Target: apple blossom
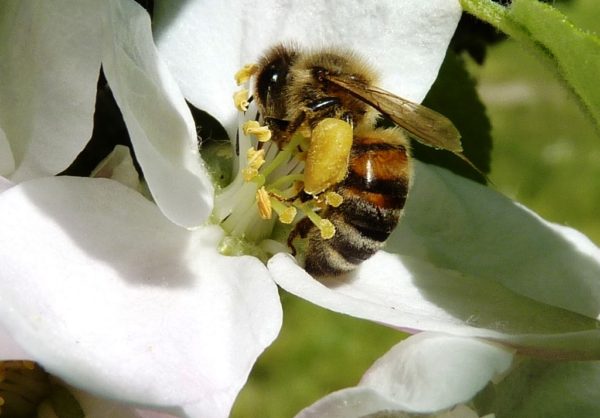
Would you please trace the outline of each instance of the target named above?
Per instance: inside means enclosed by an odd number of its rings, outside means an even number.
[[[27,354],[13,351],[4,357],[31,358],[67,382],[97,394],[140,404],[177,408],[197,403],[205,416],[225,416],[258,355],[277,335],[281,322],[281,311],[276,288],[263,264],[248,257],[224,257],[215,251],[221,233],[213,227],[191,232],[167,221],[158,208],[179,224],[197,225],[205,220],[210,210],[206,204],[212,188],[198,154],[195,129],[184,99],[154,50],[147,13],[132,1],[65,1],[59,2],[7,1],[0,4],[1,30],[0,112],[2,171],[15,185],[1,193],[3,223],[21,211],[23,225],[14,224],[14,235],[3,228],[1,252],[2,301],[7,310],[1,321],[12,341]],[[120,107],[152,194],[159,206],[111,180],[44,177],[62,171],[82,149],[91,134],[93,106],[100,63]],[[52,205],[63,200],[64,208],[55,207],[58,218],[51,220]],[[37,284],[19,280],[25,277],[42,281]],[[27,247],[30,239],[42,246]],[[38,200],[46,195],[50,207]],[[189,210],[183,218],[177,207]]]
[[[512,348],[480,339],[460,337],[436,333],[425,332],[410,337],[393,347],[370,367],[357,386],[340,390],[330,394],[301,411],[295,418],[328,417],[342,417],[346,418],[371,416],[447,418],[477,418],[481,416],[501,418],[524,418],[597,416],[600,411],[600,403],[597,396],[600,362],[551,361],[520,356]]]
[[[288,254],[274,254],[285,247],[258,224],[253,191],[240,193],[241,177],[215,196],[209,177],[197,154],[194,129],[179,88],[190,102],[217,117],[234,139],[240,118],[231,103],[234,72],[276,42],[295,40],[307,48],[330,42],[354,47],[381,70],[381,86],[413,101],[421,101],[435,78],[460,15],[458,2],[446,0],[393,2],[305,2],[293,3],[178,1],[157,3],[155,27],[159,54],[153,48],[148,17],[133,2],[111,0],[105,3],[62,1],[59,15],[9,3],[5,9],[60,39],[42,38],[39,48],[56,61],[56,71],[44,74],[43,61],[33,55],[30,73],[13,70],[0,83],[12,96],[24,95],[29,106],[17,124],[0,116],[0,124],[13,157],[1,166],[18,184],[0,194],[0,321],[14,340],[35,360],[68,383],[101,396],[146,405],[164,407],[189,416],[226,417],[256,358],[275,337],[282,322],[276,285],[330,309],[408,330],[427,330],[502,340],[522,350],[560,357],[597,358],[600,354],[600,336],[597,329],[600,261],[599,249],[573,230],[552,225],[496,193],[437,168],[417,163],[414,185],[401,226],[391,238],[387,248],[362,265],[350,278],[318,282],[306,274]],[[48,177],[64,169],[80,150],[91,132],[93,86],[101,63],[121,110],[154,202],[111,179]],[[268,264],[248,255],[226,256],[220,252],[239,225],[240,232],[259,231],[249,245],[237,247],[237,253],[252,254],[259,248]],[[66,86],[65,97],[78,97],[86,105],[48,104],[56,97],[52,85]],[[242,222],[233,226],[208,222],[235,214]],[[43,74],[36,88],[16,89],[36,74]],[[81,36],[64,37],[64,21],[75,25]],[[1,29],[27,39],[27,33],[1,25]],[[248,161],[242,157],[235,171],[241,175]],[[0,101],[0,110],[9,112],[9,101]],[[76,89],[64,82],[77,75]],[[28,118],[34,122],[35,130],[26,130]],[[63,113],[46,113],[49,106]],[[250,148],[242,135],[241,147]]]
[[[0,57],[0,174],[15,182],[56,174],[67,168],[89,140],[92,132],[97,80],[101,65],[126,122],[147,182],[162,211],[174,222],[190,227],[201,224],[210,210],[207,205],[213,191],[199,157],[193,120],[177,87],[154,49],[147,13],[131,0],[125,1],[62,0],[52,3],[44,2],[8,0],[0,3]],[[182,213],[181,206],[194,210]],[[181,187],[171,187],[174,181]]]
[[[600,333],[598,329],[600,286],[600,250],[585,237],[572,229],[550,224],[521,206],[491,190],[434,167],[416,162],[414,181],[400,225],[388,240],[386,249],[365,262],[349,277],[317,281],[304,272],[288,254],[275,254],[267,264],[274,280],[286,290],[329,309],[379,322],[405,330],[431,330],[503,340],[530,352],[544,351],[547,356],[562,357],[597,358],[600,354]],[[257,2],[232,2],[225,10],[211,2],[189,1],[179,7],[157,6],[157,46],[191,103],[220,118],[228,132],[236,132],[241,121],[233,107],[219,92],[231,97],[236,88],[230,75],[278,41],[294,41],[304,48],[319,48],[328,34],[333,44],[350,45],[381,70],[381,86],[403,97],[418,101],[424,97],[444,57],[436,49],[422,47],[434,41],[446,45],[449,39],[441,29],[448,25],[453,30],[460,11],[454,1],[426,2],[403,2],[401,6],[379,2],[371,8],[347,3],[333,14],[329,3],[287,5],[284,10]],[[240,155],[237,179],[217,195],[215,210],[218,219],[239,220],[229,233],[251,236],[271,227],[260,222],[256,207],[249,203],[255,194],[241,178],[248,163],[244,156],[250,140],[239,130]],[[369,16],[382,12],[380,19],[386,23],[397,13],[393,27],[377,25],[348,16],[354,5]],[[210,16],[201,26],[194,23],[199,15]],[[222,64],[213,71],[209,64],[217,60]],[[273,25],[264,24],[266,16],[272,16]],[[238,24],[224,30],[225,21]],[[315,25],[318,19],[326,19],[326,24]],[[252,30],[261,21],[260,29]]]
[[[481,416],[463,404],[468,402],[491,381],[498,381],[513,365],[514,351],[506,347],[477,339],[425,332],[408,338],[395,346],[373,364],[356,387],[339,390],[316,402],[299,413],[296,418],[314,418],[326,416],[333,418],[356,418],[368,416],[391,416],[405,418],[415,416],[433,418],[477,418]]]

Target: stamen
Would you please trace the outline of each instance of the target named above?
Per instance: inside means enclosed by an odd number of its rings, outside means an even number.
[[[343,202],[343,197],[339,194],[335,192],[331,191],[324,193],[324,196],[326,204],[331,206],[334,207],[339,207]]]
[[[336,229],[335,231],[335,226],[327,219],[321,219],[320,223],[318,226],[321,232],[321,237],[324,239],[330,239],[335,235]]]
[[[248,97],[249,80],[259,68],[255,65],[247,65],[235,74],[237,84],[246,87],[234,94],[235,107],[245,114],[239,114],[240,124],[238,129],[239,151],[236,178],[215,197],[214,219],[227,232],[218,250],[225,254],[255,254],[265,261],[273,253],[287,250],[285,237],[291,229],[280,224],[292,224],[297,220],[299,211],[318,228],[323,239],[330,239],[336,234],[336,228],[327,217],[327,207],[339,207],[343,202],[343,197],[332,190],[332,186],[340,182],[347,174],[349,156],[353,137],[352,126],[338,119],[325,119],[314,127],[306,122],[299,126],[291,136],[285,135],[272,142],[273,134],[267,126],[261,126],[263,114],[254,115],[254,105],[249,112],[248,107],[252,99]],[[308,195],[312,195],[313,199],[303,199]]]
[[[258,171],[265,162],[264,157],[265,153],[264,149],[258,150],[252,147],[247,150],[247,161],[248,165],[244,168],[243,172],[244,180],[249,181],[253,180],[258,174]]]
[[[248,89],[243,89],[233,94],[233,98],[235,107],[240,111],[245,112],[247,111],[250,101],[249,103],[248,96]]]
[[[335,226],[328,219],[324,219],[319,216],[310,206],[309,202],[303,203],[294,203],[310,220],[320,231],[322,239],[328,239],[332,238],[335,234]]]
[[[282,164],[286,163],[291,157],[297,155],[297,147],[301,144],[308,141],[303,135],[295,134],[292,138],[269,164],[263,168],[262,174],[266,177],[270,174],[278,167]]]
[[[245,135],[254,135],[259,142],[268,142],[271,138],[272,134],[268,126],[261,126],[258,121],[250,120],[243,124],[243,131]]]
[[[291,224],[295,218],[297,214],[297,209],[293,206],[288,206],[283,203],[276,198],[271,197],[270,202],[271,200],[271,205],[278,215],[279,217],[279,221],[284,224]]]
[[[246,82],[256,73],[258,69],[258,65],[254,64],[246,64],[235,74],[235,78],[237,85],[240,85]]]
[[[258,189],[256,195],[256,200],[260,216],[263,219],[271,219],[272,215],[272,209],[271,200],[267,191],[264,186]]]
[[[295,191],[294,196],[298,194],[302,189],[302,184],[304,176],[303,173],[294,173],[279,178],[269,184],[270,188],[275,189],[283,185],[287,184],[292,183],[292,187]]]

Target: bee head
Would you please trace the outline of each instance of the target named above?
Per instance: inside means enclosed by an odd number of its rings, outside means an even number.
[[[261,113],[265,116],[276,118],[285,118],[286,112],[286,89],[289,82],[289,75],[290,69],[296,59],[297,53],[295,49],[287,46],[279,45],[270,50],[260,61],[255,84],[255,96]]]

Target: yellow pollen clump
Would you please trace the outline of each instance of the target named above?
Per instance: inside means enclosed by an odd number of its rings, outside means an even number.
[[[324,239],[328,239],[332,238],[335,234],[335,227],[329,220],[325,219],[321,219],[319,223],[319,225],[317,225],[320,230],[321,236]]]
[[[266,142],[270,140],[272,135],[270,129],[266,126],[261,126],[258,121],[251,120],[244,123],[242,127],[245,135],[254,135],[259,142]]]
[[[254,64],[246,64],[234,75],[237,85],[240,85],[244,83],[257,72],[258,68],[258,65]]]
[[[234,104],[237,110],[245,112],[246,111],[247,111],[249,105],[248,96],[248,91],[247,89],[243,89],[233,94],[235,95],[233,95]]]
[[[304,179],[305,185],[304,191],[309,194],[314,196],[322,192],[341,181],[346,177],[351,149],[353,141],[353,127],[348,123],[339,119],[331,118],[325,118],[319,122],[312,132],[311,140],[305,163]]]
[[[270,199],[269,195],[264,186],[258,189],[256,193],[256,200],[259,213],[262,219],[271,219],[272,213],[272,208]]]

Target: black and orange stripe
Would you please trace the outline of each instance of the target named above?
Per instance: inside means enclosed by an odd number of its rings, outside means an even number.
[[[319,230],[313,226],[308,233],[309,239],[305,263],[305,270],[313,276],[335,276],[351,271],[381,248],[398,223],[404,206],[410,185],[410,159],[404,136],[400,131],[390,129],[386,130],[376,130],[354,139],[350,157],[348,175],[334,190],[345,199],[338,208],[330,208],[322,215],[333,223],[336,229],[335,237],[328,240],[321,238]],[[388,141],[391,137],[396,141]]]

